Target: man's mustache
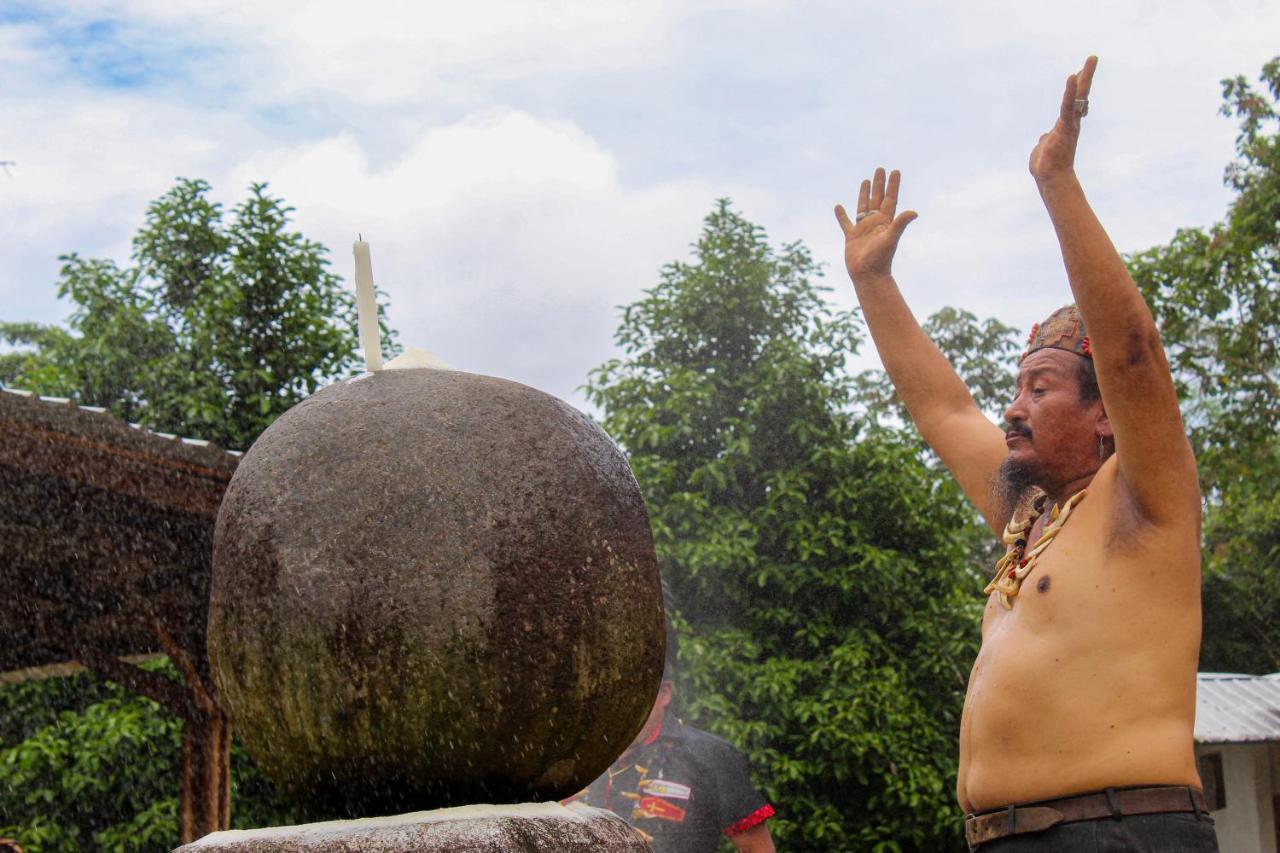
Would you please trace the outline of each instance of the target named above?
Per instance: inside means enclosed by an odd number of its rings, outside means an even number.
[[[1030,440],[1032,439],[1032,432],[1028,426],[1023,422],[1005,423],[1005,432],[1006,436],[1017,435]]]

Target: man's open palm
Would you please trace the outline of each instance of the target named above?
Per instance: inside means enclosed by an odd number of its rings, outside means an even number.
[[[873,180],[863,180],[859,192],[856,219],[852,221],[841,204],[836,206],[835,213],[845,236],[845,260],[847,269],[855,283],[866,278],[890,274],[892,261],[900,238],[907,225],[918,216],[913,210],[896,213],[901,174],[895,169],[888,177],[887,186],[885,170],[877,167]]]

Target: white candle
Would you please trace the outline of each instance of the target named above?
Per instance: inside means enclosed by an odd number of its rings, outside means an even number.
[[[369,244],[361,239],[353,243],[357,297],[359,339],[363,349],[368,371],[375,372],[382,369],[382,362],[380,350],[380,334]]]

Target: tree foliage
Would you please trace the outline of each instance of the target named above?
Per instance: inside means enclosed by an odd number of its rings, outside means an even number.
[[[211,187],[202,180],[183,180],[148,207],[145,222],[133,240],[132,265],[121,267],[109,259],[87,259],[73,252],[63,256],[57,294],[74,305],[66,328],[14,322],[0,323],[0,339],[19,348],[0,357],[0,382],[108,408],[121,418],[163,431],[201,437],[232,448],[246,448],[273,419],[322,385],[358,369],[354,297],[328,269],[327,249],[290,229],[290,208],[255,183],[227,222],[220,205],[207,198]],[[399,350],[383,316],[383,340],[388,356]]]
[[[162,851],[171,849],[177,836],[177,782],[181,748],[181,721],[150,700],[134,695],[119,687],[83,674],[73,677],[12,685],[0,689],[0,837],[16,837],[28,852],[96,850],[113,851]],[[236,827],[252,827],[290,821],[292,810],[238,747],[232,751],[235,808],[232,821]],[[177,672],[165,662],[147,666],[177,679]]]
[[[593,370],[586,393],[603,410],[605,428],[625,446],[646,499],[664,573],[674,590],[683,659],[677,701],[686,715],[743,748],[780,815],[771,824],[783,850],[963,850],[954,803],[956,735],[968,668],[977,649],[981,581],[958,533],[974,519],[950,483],[923,462],[916,439],[900,431],[872,428],[855,416],[859,392],[844,367],[862,337],[856,315],[832,311],[812,280],[819,270],[800,243],[771,248],[764,233],[721,201],[707,218],[691,262],[671,262],[644,299],[625,308],[617,339],[626,355]]]
[[[1224,219],[1206,228],[1181,228],[1170,242],[1129,257],[1131,271],[1158,320],[1179,387],[1206,497],[1205,534],[1205,635],[1201,669],[1253,672],[1280,671],[1280,443],[1276,438],[1280,423],[1280,131],[1280,56],[1263,66],[1260,91],[1241,76],[1223,81],[1223,114],[1239,121],[1235,160],[1226,168],[1225,183],[1235,193]]]
[[[981,320],[969,311],[945,306],[927,319],[921,327],[947,359],[965,383],[979,408],[991,418],[998,419],[1014,397],[1016,378],[1016,356],[1019,351],[1018,331],[994,318]],[[888,415],[892,424],[910,426],[911,420],[888,375],[882,370],[867,370],[856,379],[857,396],[867,416],[878,422]]]

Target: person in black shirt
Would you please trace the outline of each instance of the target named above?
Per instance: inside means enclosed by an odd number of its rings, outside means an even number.
[[[605,773],[572,799],[612,811],[628,821],[652,846],[656,853],[716,853],[721,835],[727,836],[736,849],[745,853],[775,853],[767,819],[775,814],[773,806],[752,786],[746,757],[726,740],[684,724],[667,710],[672,698],[675,645],[673,633],[669,629],[666,666],[661,687],[650,716],[634,742]]]

